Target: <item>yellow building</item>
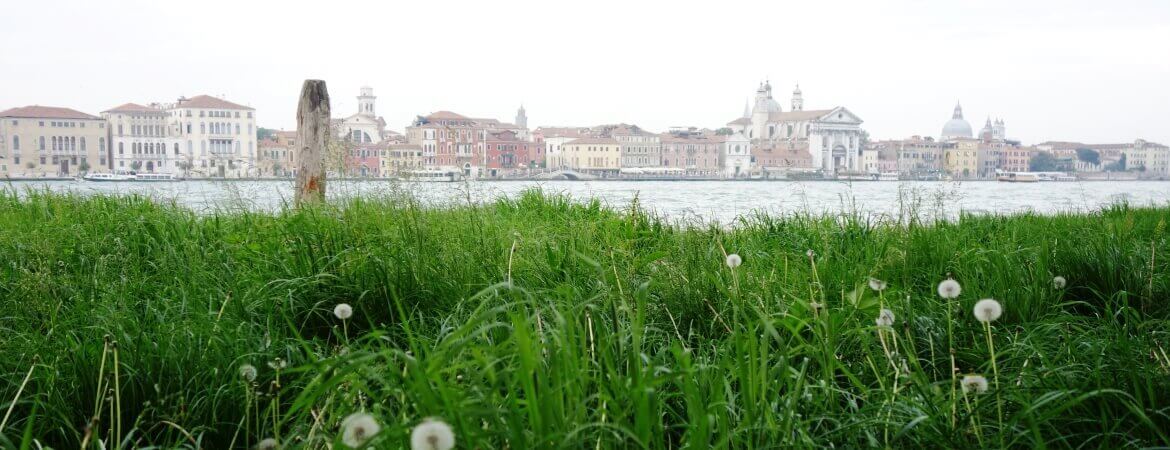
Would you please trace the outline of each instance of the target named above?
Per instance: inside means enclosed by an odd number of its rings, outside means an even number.
[[[398,143],[391,144],[386,148],[381,150],[380,161],[381,170],[380,172],[383,176],[396,175],[411,171],[422,170],[424,167],[423,147],[418,144],[411,144]]]
[[[620,141],[612,138],[591,138],[578,139],[567,142],[562,145],[563,162],[571,169],[582,172],[606,174],[617,174],[621,167],[622,158]]]
[[[953,144],[944,149],[944,171],[948,174],[957,179],[969,179],[976,178],[979,173],[979,141],[975,139],[963,138],[956,138],[949,143]]]
[[[27,106],[0,111],[0,177],[56,177],[75,176],[87,171],[104,171],[109,169],[106,121],[100,117],[67,108],[39,106]]]

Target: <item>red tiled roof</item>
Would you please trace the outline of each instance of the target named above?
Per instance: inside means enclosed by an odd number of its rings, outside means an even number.
[[[610,138],[582,138],[567,142],[562,145],[573,145],[596,144],[603,144],[618,145],[619,143],[616,139]]]
[[[743,117],[727,123],[727,125],[749,125],[752,123],[751,119],[746,117]]]
[[[450,111],[443,110],[443,111],[434,112],[425,118],[433,120],[436,119],[461,119],[472,120],[467,117]]]
[[[206,95],[199,95],[180,102],[177,106],[183,108],[223,109],[253,110],[255,109],[234,103],[218,98]]]
[[[74,119],[99,120],[102,118],[68,108],[33,105],[29,106],[13,108],[0,112],[0,117],[37,118],[60,119]]]
[[[145,112],[158,113],[164,113],[160,108],[146,106],[134,103],[126,103],[124,104],[102,112],[119,113]]]

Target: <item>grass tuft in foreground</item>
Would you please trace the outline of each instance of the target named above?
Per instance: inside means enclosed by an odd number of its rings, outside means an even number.
[[[1113,208],[1087,215],[984,217],[905,227],[856,217],[747,217],[730,229],[674,226],[639,211],[619,211],[536,192],[476,207],[425,210],[406,198],[362,200],[305,211],[204,216],[141,199],[6,192],[0,194],[0,447],[113,448],[163,447],[242,448],[351,447],[565,448],[986,447],[1102,448],[1170,445],[1170,251],[1165,228],[1170,209]]]

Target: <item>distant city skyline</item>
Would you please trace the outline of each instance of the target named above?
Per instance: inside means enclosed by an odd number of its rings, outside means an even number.
[[[94,115],[124,103],[172,102],[180,96],[216,95],[257,108],[257,126],[288,129],[295,127],[295,104],[302,79],[319,78],[328,81],[336,117],[355,113],[359,87],[373,86],[388,127],[402,131],[415,116],[443,110],[510,121],[521,104],[528,110],[529,126],[583,126],[623,122],[662,132],[673,126],[721,127],[741,115],[759,82],[770,81],[787,111],[791,89],[799,82],[808,110],[846,106],[866,121],[861,125],[873,139],[939,135],[957,100],[975,130],[988,118],[1005,120],[1009,138],[1029,143],[1057,140],[1097,143],[1130,141],[1139,138],[1170,144],[1170,58],[1165,57],[1170,35],[1170,4],[1156,1],[1091,2],[1085,1],[987,2],[959,4],[920,1],[866,2],[827,5],[811,2],[729,2],[682,6],[672,3],[593,2],[576,6],[535,2],[455,2],[438,11],[422,3],[206,2],[192,8],[145,1],[107,2],[51,1],[11,5],[0,19],[0,109],[36,104],[74,108]],[[306,25],[322,28],[303,37]]]

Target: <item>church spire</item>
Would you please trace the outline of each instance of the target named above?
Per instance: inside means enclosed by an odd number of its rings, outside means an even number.
[[[794,111],[803,111],[803,103],[802,92],[800,88],[798,82],[792,94],[791,105],[791,109]]]
[[[963,119],[963,115],[962,111],[961,104],[957,101],[952,118],[953,119]]]

